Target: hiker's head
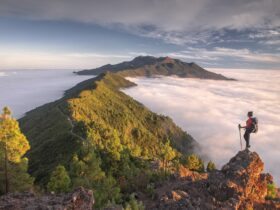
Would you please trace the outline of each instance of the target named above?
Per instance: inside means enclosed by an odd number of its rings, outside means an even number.
[[[252,117],[253,116],[253,112],[251,111],[249,111],[247,115],[248,117]]]

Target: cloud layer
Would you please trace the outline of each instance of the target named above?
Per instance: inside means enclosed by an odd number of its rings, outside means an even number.
[[[201,144],[205,148],[204,152],[220,166],[227,162],[240,148],[239,135],[237,127],[239,123],[243,124],[246,119],[246,113],[252,109],[259,119],[260,129],[257,134],[252,134],[251,146],[253,150],[258,152],[265,162],[266,170],[272,173],[279,185],[280,183],[280,172],[277,166],[280,164],[280,146],[279,142],[280,126],[280,117],[279,113],[280,107],[280,71],[258,70],[214,70],[227,76],[236,78],[240,81],[235,82],[172,78],[168,77],[150,79],[144,78],[130,79],[137,83],[137,87],[126,89],[125,92],[141,102],[156,112],[171,116],[177,124],[193,135]],[[242,139],[243,147],[246,142]]]
[[[88,76],[78,76],[74,75],[71,71],[59,70],[24,70],[20,71],[0,71],[0,111],[5,106],[9,106],[13,112],[13,116],[17,118],[21,117],[24,113],[44,104],[59,99],[64,93],[64,91],[70,88],[76,84],[90,77]]]

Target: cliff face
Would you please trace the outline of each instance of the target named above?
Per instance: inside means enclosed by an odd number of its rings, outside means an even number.
[[[195,172],[184,173],[180,178],[158,189],[157,190],[157,200],[153,202],[146,201],[148,209],[230,209],[279,209],[280,207],[279,203],[265,200],[267,193],[267,185],[273,182],[273,177],[269,174],[262,173],[264,168],[264,164],[256,152],[241,151],[226,164],[221,170],[217,170],[203,175],[205,176],[197,176]]]

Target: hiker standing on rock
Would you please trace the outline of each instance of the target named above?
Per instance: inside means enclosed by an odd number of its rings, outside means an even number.
[[[239,132],[241,128],[244,128],[245,129],[244,138],[246,142],[246,149],[249,149],[250,147],[250,134],[252,133],[256,133],[258,130],[258,123],[257,118],[253,118],[253,112],[251,111],[249,111],[247,115],[248,116],[248,120],[246,122],[246,126],[241,126],[239,123]]]

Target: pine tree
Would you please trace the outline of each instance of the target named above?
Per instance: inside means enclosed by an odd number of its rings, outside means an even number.
[[[95,153],[93,152],[95,151],[90,151],[82,157],[78,158],[76,154],[73,158],[70,168],[70,173],[74,187],[81,186],[88,188],[94,188],[95,184],[97,183],[104,178],[105,178],[105,174],[100,167],[101,162],[99,158],[97,158]]]
[[[207,172],[210,172],[216,169],[216,166],[214,162],[210,161],[209,161],[207,165]]]
[[[130,197],[129,203],[128,201],[126,204],[126,208],[125,206],[124,210],[144,210],[145,208],[145,207],[141,201],[138,202],[135,197],[135,194],[131,194]]]
[[[105,147],[106,151],[108,151],[110,155],[111,155],[114,160],[120,160],[120,154],[123,149],[119,135],[118,131],[115,128],[112,133],[111,132],[107,139],[103,140],[105,141]]]
[[[170,142],[169,139],[166,143],[162,144],[161,143],[161,147],[160,156],[162,160],[163,166],[164,171],[166,171],[170,161],[174,159],[176,157],[176,153],[174,149],[170,146]]]
[[[48,191],[52,191],[57,193],[68,192],[70,188],[71,181],[69,176],[64,166],[60,165],[58,165],[52,173],[50,180],[47,186],[48,190]]]
[[[108,201],[114,203],[120,203],[121,199],[121,196],[120,189],[117,185],[117,182],[110,174],[106,176],[101,182],[97,183],[95,188],[93,188],[94,193],[96,201],[95,202],[95,207],[98,209],[106,204]]]
[[[11,110],[7,107],[5,107],[1,115],[0,120],[0,158],[3,163],[0,167],[0,180],[5,189],[0,189],[0,193],[7,193],[11,191],[19,191],[26,190],[31,187],[33,182],[33,178],[27,173],[27,165],[28,161],[26,158],[22,158],[23,156],[30,148],[29,144],[26,138],[21,132],[17,121],[11,117]]]
[[[193,154],[191,155],[190,155],[186,158],[186,162],[185,165],[188,169],[200,172],[204,172],[204,164],[201,158],[200,159],[197,155]]]

